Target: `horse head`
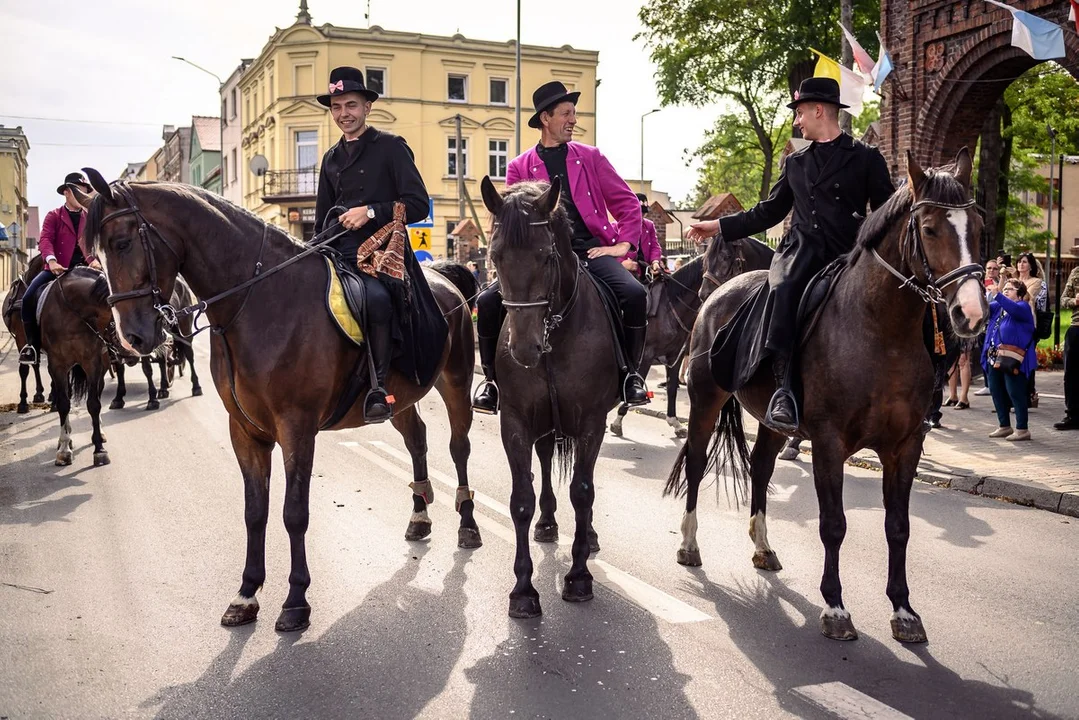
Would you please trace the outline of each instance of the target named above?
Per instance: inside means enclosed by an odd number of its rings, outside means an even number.
[[[955,334],[964,337],[973,337],[980,333],[988,317],[988,307],[982,282],[982,270],[979,260],[983,220],[970,196],[970,183],[973,164],[969,150],[963,147],[949,166],[923,170],[908,150],[908,168],[909,220],[901,251],[910,273],[934,296],[945,301]]]
[[[486,176],[480,185],[484,202],[495,220],[489,248],[489,257],[497,272],[505,307],[509,312],[509,352],[514,361],[525,367],[535,367],[548,349],[548,335],[561,319],[561,311],[567,307],[564,295],[576,286],[577,261],[571,250],[567,216],[559,204],[561,185],[557,177],[552,184],[527,182],[514,185],[504,197],[500,195]]]
[[[96,194],[87,195],[72,187],[76,199],[87,211],[86,238],[102,259],[111,291],[108,301],[117,322],[119,336],[141,354],[147,355],[165,340],[165,319],[160,309],[168,303],[179,268],[179,260],[175,251],[146,218],[137,203],[134,191],[125,185],[106,182],[99,172],[92,168],[83,168]]]
[[[698,295],[702,303],[713,292],[725,283],[745,271],[745,260],[742,253],[741,240],[730,241],[720,238],[712,240],[705,252],[703,262],[703,275]]]

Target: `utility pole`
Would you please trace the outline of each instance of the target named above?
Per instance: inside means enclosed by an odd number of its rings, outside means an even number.
[[[1059,159],[1059,189],[1057,195],[1061,200],[1061,208],[1058,208],[1057,219],[1055,276],[1055,289],[1054,346],[1059,347],[1060,343],[1060,297],[1062,293],[1062,274],[1061,249],[1062,236],[1063,192],[1064,152]],[[1046,282],[1048,279],[1048,269],[1046,275]]]
[[[645,194],[644,165],[644,119],[649,115],[660,111],[662,108],[656,108],[644,113],[641,117],[641,136],[640,159],[640,192]]]
[[[459,209],[459,220],[464,220],[465,216],[464,170],[463,164],[462,135],[461,125],[462,117],[458,113],[455,117],[456,145],[456,163],[457,185]]]
[[[1047,217],[1047,231],[1048,235],[1046,245],[1046,260],[1044,268],[1045,275],[1047,280],[1050,273],[1050,268],[1052,241],[1052,225],[1054,194],[1055,145],[1056,131],[1047,123],[1047,132],[1051,140],[1051,152],[1049,160],[1048,214]]]
[[[224,196],[225,185],[224,164],[224,160],[225,156],[223,142],[223,135],[225,119],[225,115],[224,108],[219,105],[219,162],[220,194]],[[171,58],[181,61],[215,78],[218,82],[218,87],[219,101],[223,96],[224,83],[218,75],[182,57],[175,56]]]
[[[853,32],[853,0],[840,0],[841,14],[841,22],[844,27]],[[852,68],[854,58],[853,53],[853,49],[844,35],[842,43],[841,66],[848,68]],[[849,112],[845,110],[840,110],[840,122],[841,130],[852,135],[852,122],[853,118]]]
[[[516,97],[515,124],[515,157],[521,155],[521,41],[521,5],[520,0],[517,0],[517,26],[516,49],[516,75],[515,79]]]

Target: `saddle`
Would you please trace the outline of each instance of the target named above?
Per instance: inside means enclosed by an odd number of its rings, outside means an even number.
[[[360,280],[340,263],[335,264],[329,257],[325,257],[328,273],[326,296],[327,308],[337,327],[357,347],[363,347],[363,333],[361,323],[363,316],[363,288]]]
[[[799,305],[797,317],[797,326],[799,330],[799,347],[805,344],[815,330],[822,311],[830,299],[839,280],[849,266],[847,256],[843,255],[833,261],[811,278],[809,283],[803,292]]]
[[[648,286],[647,293],[647,318],[651,319],[658,316],[662,303],[663,282],[655,280]]]
[[[595,286],[604,306],[606,316],[610,325],[614,339],[614,350],[619,369],[625,372],[629,365],[628,359],[629,355],[626,345],[626,337],[623,325],[622,316],[617,297],[612,289],[603,281],[587,271],[587,264],[585,275]]]
[[[35,314],[35,319],[39,328],[41,327],[41,321],[42,311],[46,304],[46,300],[56,283],[56,280],[51,281],[42,288],[38,294],[36,303]]]

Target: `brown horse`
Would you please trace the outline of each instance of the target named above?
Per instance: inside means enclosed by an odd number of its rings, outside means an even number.
[[[105,465],[110,462],[100,424],[101,395],[110,361],[110,348],[116,351],[118,347],[111,311],[107,303],[108,285],[102,272],[86,268],[75,268],[56,279],[48,287],[48,293],[39,309],[42,349],[52,381],[53,402],[58,413],[61,430],[55,462],[59,466],[70,465],[74,456],[69,415],[72,403],[78,403],[84,398],[92,420],[93,466]]]
[[[988,310],[980,281],[979,242],[982,221],[969,198],[971,155],[963,148],[952,168],[924,171],[908,156],[909,182],[867,220],[830,299],[820,313],[814,330],[802,340],[800,377],[804,398],[802,434],[811,441],[814,478],[820,509],[820,535],[826,550],[821,589],[826,605],[821,617],[821,632],[834,640],[858,637],[843,601],[839,572],[839,551],[847,529],[842,500],[844,462],[862,447],[876,450],[882,463],[886,537],[889,549],[887,594],[893,605],[892,632],[902,642],[925,642],[923,622],[910,605],[906,571],[906,549],[909,532],[909,495],[922,450],[923,420],[930,404],[934,378],[933,364],[923,342],[923,321],[930,301],[945,300],[955,333],[967,338],[976,335],[984,325]],[[693,331],[688,382],[691,406],[688,437],[668,480],[667,492],[687,491],[678,563],[695,566],[702,564],[696,538],[698,489],[707,466],[733,462],[735,477],[752,482],[750,535],[755,544],[754,566],[767,570],[780,570],[780,563],[768,543],[765,519],[767,489],[784,436],[767,428],[762,421],[775,386],[770,367],[764,367],[733,396],[718,386],[711,372],[709,350],[717,331],[728,323],[741,305],[769,279],[766,271],[743,274],[708,296]],[[743,405],[761,422],[751,456],[747,449],[741,419]],[[722,250],[715,242],[708,254]]]
[[[605,415],[619,402],[619,374],[611,328],[599,293],[571,248],[570,226],[564,209],[559,206],[560,183],[516,183],[503,199],[486,176],[480,185],[485,204],[496,220],[488,254],[499,278],[508,315],[500,337],[496,368],[501,388],[501,435],[512,477],[510,505],[516,533],[515,586],[510,594],[509,615],[520,619],[541,615],[539,596],[531,581],[533,569],[528,535],[536,504],[531,468],[532,448],[537,450],[545,485],[549,485],[552,459],[557,443],[563,471],[572,463],[570,495],[576,518],[571,569],[566,576],[562,597],[569,602],[592,600],[592,576],[587,569],[594,490],[593,473],[605,430]],[[535,534],[556,534],[554,495],[541,497],[541,514]]]
[[[246,561],[238,594],[221,618],[225,626],[255,621],[259,609],[256,593],[265,580],[265,532],[267,523],[271,453],[276,443],[282,447],[286,477],[284,520],[291,546],[290,590],[275,627],[289,632],[309,626],[310,609],[305,597],[310,581],[304,539],[309,517],[309,490],[316,435],[331,418],[363,355],[336,326],[326,308],[327,261],[312,253],[276,272],[276,268],[305,253],[305,247],[284,232],[214,194],[188,186],[166,183],[107,184],[97,171],[86,168],[97,198],[78,197],[88,209],[87,236],[103,254],[120,331],[140,353],[149,353],[164,340],[164,318],[174,313],[162,308],[180,272],[200,299],[210,324],[211,369],[216,388],[229,414],[231,440],[245,482]],[[467,474],[474,351],[473,327],[467,305],[456,288],[436,273],[425,274],[449,325],[449,334],[433,384],[447,405],[451,428],[450,451],[458,472],[457,506],[461,516],[457,545],[472,548],[481,546]],[[426,429],[415,404],[430,391],[393,370],[387,386],[396,399],[393,425],[402,435],[414,463],[413,513],[406,539],[420,539],[431,532],[426,507],[431,498],[426,461]],[[327,429],[354,428],[364,424],[362,400]],[[207,299],[238,289],[210,305]]]
[[[22,322],[18,301],[21,301],[31,280],[42,271],[44,264],[42,256],[37,254],[30,262],[26,271],[12,282],[2,305],[3,322],[15,340],[16,352],[27,343],[26,332]],[[20,393],[17,414],[25,414],[29,412],[27,385],[30,367],[20,364],[19,368],[20,384]],[[35,379],[35,393],[32,399],[32,403],[45,403],[45,397],[40,372],[40,361],[33,363]]]

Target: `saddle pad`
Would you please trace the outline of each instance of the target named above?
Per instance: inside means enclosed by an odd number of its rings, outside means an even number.
[[[325,257],[328,273],[328,280],[326,298],[327,308],[336,325],[346,337],[358,346],[362,346],[364,339],[360,323],[350,310],[345,296],[343,286],[331,261]]]
[[[628,364],[627,359],[629,355],[626,349],[626,339],[620,306],[617,297],[612,289],[602,280],[586,270],[584,275],[593,282],[605,308],[606,314],[614,336],[614,350],[619,368],[625,368]]]
[[[845,255],[836,259],[819,272],[812,278],[803,294],[799,305],[797,321],[800,332],[799,346],[804,345],[815,329],[822,310],[827,304],[840,278],[849,266]]]
[[[39,328],[41,328],[41,321],[42,311],[46,304],[47,298],[56,281],[54,280],[46,284],[44,288],[39,292],[37,301],[36,312],[36,320]]]

